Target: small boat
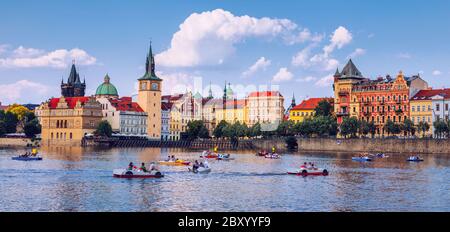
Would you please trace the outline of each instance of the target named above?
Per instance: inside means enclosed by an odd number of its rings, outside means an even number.
[[[234,158],[232,158],[231,159],[230,154],[224,155],[226,154],[219,154],[216,159],[219,160],[223,160],[227,161],[230,160],[234,160]]]
[[[113,177],[122,178],[161,178],[165,176],[161,173],[162,172],[156,170],[152,170],[148,172],[144,172],[140,170],[136,169],[131,170],[125,169],[114,169],[113,172]]]
[[[310,176],[308,175],[318,176],[323,175],[321,176],[326,176],[329,174],[327,170],[326,169],[316,168],[300,168],[299,170],[293,171],[288,171],[287,174],[293,175]]]
[[[424,159],[417,156],[412,156],[408,157],[407,161],[414,162],[419,162],[424,161]]]
[[[372,161],[372,158],[368,157],[369,156],[366,156],[362,157],[352,157],[352,160],[357,161]]]
[[[189,172],[198,173],[208,173],[212,170],[211,169],[210,167],[200,167],[196,169],[194,169],[191,167],[188,168]]]
[[[23,161],[39,161],[43,159],[41,156],[15,156],[17,157],[12,157],[12,160]]]
[[[201,156],[200,154],[200,158],[205,158],[216,159],[218,156],[218,154],[207,151],[203,151],[202,154]]]
[[[266,155],[263,157],[270,159],[279,159],[282,157],[276,153],[270,153]]]
[[[375,154],[369,154],[369,157],[382,158],[386,158],[390,157],[386,155],[383,153],[379,153]]]
[[[267,151],[261,151],[256,154],[258,156],[265,156],[269,154]]]
[[[161,165],[174,166],[186,166],[191,164],[191,162],[182,160],[177,160],[175,161],[159,161],[157,162]]]

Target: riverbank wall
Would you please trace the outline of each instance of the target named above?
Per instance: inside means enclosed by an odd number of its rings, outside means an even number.
[[[450,154],[450,139],[397,139],[365,138],[347,139],[325,138],[297,138],[298,151],[315,151],[338,152],[372,152],[395,153],[415,153],[426,154],[430,153],[443,154]],[[254,147],[259,150],[261,149],[270,150],[274,145],[279,150],[286,151],[286,144],[284,139],[279,138],[277,139],[268,139],[254,140],[253,143]]]
[[[24,138],[0,138],[0,148],[5,147],[19,147],[36,146],[40,146],[39,141],[35,140],[35,141],[30,140],[32,139]]]

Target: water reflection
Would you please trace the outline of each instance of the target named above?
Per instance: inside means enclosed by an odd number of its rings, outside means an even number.
[[[73,147],[54,147],[40,149],[45,160],[38,162],[11,161],[11,157],[22,150],[4,149],[0,152],[0,211],[449,211],[450,207],[449,184],[448,186],[450,159],[445,155],[424,155],[426,161],[419,163],[410,163],[405,161],[409,154],[389,154],[389,158],[377,159],[373,162],[355,162],[350,160],[353,154],[341,153],[307,153],[285,154],[282,159],[273,160],[255,156],[255,151],[228,151],[236,160],[230,161],[209,161],[214,170],[209,174],[195,174],[187,172],[187,167],[160,167],[167,176],[161,179],[116,179],[111,176],[113,168],[123,168],[131,161],[137,164],[165,159],[169,154],[181,159],[192,160],[198,159],[201,151],[161,148],[126,148],[104,149]],[[296,168],[303,162],[312,162],[329,170],[330,176],[304,177],[285,175],[286,171]]]

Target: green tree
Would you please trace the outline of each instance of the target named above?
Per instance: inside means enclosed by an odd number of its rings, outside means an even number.
[[[5,135],[6,133],[6,126],[4,122],[2,121],[0,121],[0,137]]]
[[[385,125],[386,131],[388,134],[389,137],[392,134],[397,134],[401,132],[401,126],[398,124],[389,119],[388,119]]]
[[[330,102],[328,100],[324,99],[319,102],[314,111],[315,111],[315,116],[331,116],[332,114],[332,106]]]
[[[406,131],[406,135],[414,135],[416,131],[416,128],[413,122],[408,118],[406,119],[405,119],[401,127],[401,128],[405,133]]]
[[[26,136],[30,138],[34,138],[35,136],[36,135],[41,133],[41,126],[37,118],[34,119],[30,121],[26,122],[23,129]]]
[[[256,137],[261,136],[262,132],[261,131],[261,126],[259,122],[257,122],[250,128],[249,128],[248,132],[248,136],[254,138],[252,137]]]
[[[104,120],[99,123],[95,132],[94,133],[95,135],[100,136],[111,137],[112,135],[112,128],[109,122],[105,120]]]
[[[437,120],[433,123],[434,129],[434,130],[436,137],[441,138],[443,138],[448,130],[448,125],[444,120],[440,119],[441,120]]]
[[[301,122],[297,123],[294,127],[294,131],[298,134],[307,137],[311,137],[314,131],[313,128],[313,122],[311,118],[307,118]]]
[[[285,141],[287,148],[291,150],[299,148],[298,147],[297,139],[293,136],[289,136],[287,137],[286,137]]]
[[[19,119],[18,121],[17,115],[11,112],[0,111],[0,121],[4,123],[4,128],[6,132],[4,133],[15,133],[16,131],[17,126]]]
[[[425,137],[425,133],[430,129],[430,125],[426,122],[422,121],[420,121],[417,126],[418,131],[421,132],[422,132],[422,137]]]
[[[228,124],[225,120],[221,120],[218,125],[214,128],[213,133],[214,137],[219,138],[224,137],[223,132],[224,128],[228,126]]]
[[[315,116],[312,120],[312,133],[316,134],[319,136],[332,135],[336,135],[337,133],[337,127],[338,129],[337,123],[334,117],[330,116],[323,116],[319,115],[321,116]]]
[[[208,131],[202,120],[195,120],[188,122],[187,126],[186,135],[189,140],[191,140],[199,138],[205,138],[209,137],[208,132]]]
[[[369,125],[369,122],[368,122],[364,120],[359,120],[359,125],[358,132],[359,134],[364,136],[364,137],[368,135],[370,133],[370,129],[371,129]]]
[[[293,121],[289,120],[286,121],[283,121],[278,125],[277,130],[277,135],[282,136],[289,136],[295,134],[294,125]]]
[[[340,131],[341,135],[345,137],[346,139],[349,134],[352,137],[356,137],[356,135],[358,131],[359,125],[358,121],[356,117],[346,117],[348,118],[344,118],[344,119],[340,126]]]
[[[369,133],[370,133],[372,138],[374,138],[374,137],[376,133],[376,128],[377,130],[375,123],[373,121],[369,121],[371,122],[368,122]]]

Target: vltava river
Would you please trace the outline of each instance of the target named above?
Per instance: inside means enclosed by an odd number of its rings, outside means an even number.
[[[363,163],[351,161],[351,154],[329,153],[310,153],[284,154],[281,160],[273,160],[255,156],[253,151],[229,151],[236,160],[228,161],[209,161],[212,171],[208,174],[195,174],[187,172],[187,167],[174,167],[160,166],[166,177],[159,179],[121,179],[112,177],[112,169],[125,167],[132,160],[135,164],[163,159],[169,155],[175,155],[179,158],[191,160],[197,159],[202,151],[152,148],[104,149],[59,147],[48,150],[42,149],[43,161],[24,162],[11,160],[11,157],[25,150],[4,149],[0,150],[0,211],[450,211],[450,155],[424,155],[425,161],[420,163],[409,163],[405,161],[407,154],[396,154],[384,159],[378,159],[373,162]],[[330,172],[329,176],[306,177],[286,175],[286,171],[295,168],[304,162],[314,162],[317,166],[325,168]]]

